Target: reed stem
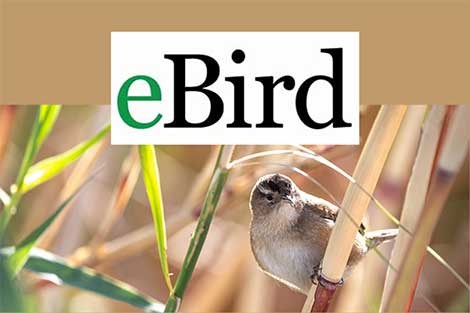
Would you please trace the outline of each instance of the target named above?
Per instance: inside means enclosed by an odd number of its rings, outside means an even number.
[[[371,198],[356,185],[361,185],[367,192],[372,193],[376,185],[386,159],[406,110],[406,106],[400,105],[392,106],[382,106],[369,135],[358,162],[354,174],[356,184],[351,183],[347,190],[341,206],[344,210],[340,210],[324,256],[321,276],[314,296],[312,296],[313,290],[309,296],[315,298],[312,310],[324,312],[328,310],[329,305],[342,278],[358,229],[357,225],[360,225]]]
[[[419,216],[424,208],[425,200],[435,157],[437,150],[442,127],[446,111],[445,107],[441,105],[434,105],[431,110],[424,125],[418,150],[407,188],[400,221],[402,225],[413,233],[415,232]],[[411,236],[402,229],[400,229],[391,256],[391,265],[395,268],[399,270],[406,257],[405,251],[411,242]],[[380,311],[387,310],[387,306],[390,300],[391,290],[396,282],[397,273],[389,268],[387,272]]]
[[[468,143],[469,139],[468,130],[468,121],[470,117],[470,107],[465,105],[461,105],[453,112],[449,126],[444,136],[443,145],[433,172],[430,185],[424,206],[426,209],[422,211],[417,220],[419,223],[403,258],[406,260],[399,269],[397,273],[396,283],[393,286],[389,300],[382,309],[385,311],[409,311],[414,296],[414,292],[420,275],[423,260],[434,229],[440,217],[442,211],[457,175],[468,152]]]
[[[235,146],[221,146],[209,188],[195,229],[191,238],[190,244],[183,262],[182,268],[179,274],[173,290],[169,297],[165,308],[165,312],[177,312],[186,289],[194,271],[198,258],[200,254],[209,230],[221,194],[229,173],[228,165]]]

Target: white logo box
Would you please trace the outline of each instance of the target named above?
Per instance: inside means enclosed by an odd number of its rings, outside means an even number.
[[[359,32],[111,32],[111,100],[112,144],[134,145],[139,144],[293,144],[315,144],[348,145],[359,144]],[[220,69],[220,74],[216,82],[207,88],[217,93],[224,103],[224,114],[214,125],[202,128],[170,128],[163,126],[173,120],[174,110],[173,92],[174,76],[174,63],[164,56],[168,54],[204,54],[216,60]],[[296,96],[299,86],[310,77],[319,75],[332,76],[333,60],[331,55],[320,50],[342,48],[342,118],[352,126],[335,128],[331,125],[322,129],[313,129],[305,125],[299,117],[296,108]],[[154,126],[144,129],[132,128],[125,123],[118,112],[117,103],[118,93],[125,80],[137,75],[150,76],[159,83],[162,95],[161,101],[129,101],[129,111],[134,119],[143,123],[151,121],[159,114],[163,114],[161,121]],[[321,124],[332,119],[332,86],[324,80],[318,80],[310,86],[307,98],[307,109],[311,118]],[[263,85],[254,78],[262,76],[273,76],[275,80],[285,75],[293,76],[295,83],[293,90],[286,90],[281,83],[274,88],[274,122],[283,124],[283,128],[260,128],[255,125],[263,121]],[[245,121],[252,124],[252,128],[226,128],[234,120],[234,86],[224,79],[233,76],[244,76],[244,101]],[[208,98],[200,92],[186,92],[186,120],[196,123],[205,120],[211,110]],[[203,62],[189,59],[186,63],[186,86],[200,85],[206,79],[207,71]],[[143,81],[136,81],[130,86],[129,95],[149,96],[149,86]],[[244,62],[237,64],[232,59],[232,52],[240,48],[245,54]]]

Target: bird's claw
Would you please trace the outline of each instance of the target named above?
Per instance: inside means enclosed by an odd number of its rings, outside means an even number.
[[[311,276],[310,277],[311,282],[316,285],[318,284],[321,277],[321,268],[322,270],[321,263],[319,264],[313,268],[313,272]],[[344,280],[343,278],[339,279],[341,280],[334,285],[341,286],[344,284]],[[323,278],[322,282],[326,281]]]
[[[311,282],[316,285],[318,284],[318,280],[321,274],[321,263],[320,263],[313,268],[313,272],[311,276],[310,277]]]

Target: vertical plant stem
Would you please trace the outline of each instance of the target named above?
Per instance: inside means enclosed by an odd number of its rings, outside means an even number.
[[[33,160],[32,156],[36,154],[37,148],[35,139],[38,135],[40,126],[40,115],[39,113],[40,109],[38,109],[33,126],[32,132],[28,141],[26,148],[15,183],[15,188],[12,192],[9,203],[5,204],[4,211],[2,214],[2,218],[0,218],[0,243],[3,239],[3,236],[5,232],[7,226],[10,220],[12,215],[15,214],[16,208],[21,198],[21,194],[19,186],[21,187],[25,175],[27,170],[31,164]]]
[[[419,143],[423,121],[428,109],[428,105],[409,105],[395,140],[395,143],[391,150],[385,166],[383,172],[387,189],[388,188],[396,188],[400,191],[401,186],[405,184],[410,174],[411,168],[415,159],[416,153]]]
[[[435,104],[432,108],[425,122],[417,154],[411,176],[408,184],[402,211],[400,222],[407,229],[414,233],[416,229],[419,216],[424,208],[426,194],[431,176],[432,168],[437,150],[442,127],[446,111],[445,106]],[[411,236],[401,228],[395,242],[391,258],[391,264],[394,268],[399,269],[406,258],[405,252],[411,241]],[[391,290],[396,281],[397,273],[389,267],[387,271],[380,312],[384,311],[389,303]]]
[[[384,306],[384,311],[404,311],[409,310],[414,296],[415,289],[419,276],[423,260],[434,229],[438,221],[457,174],[463,163],[468,151],[468,143],[469,139],[468,130],[468,121],[470,118],[470,107],[465,105],[461,105],[453,112],[448,129],[444,137],[443,144],[436,166],[431,179],[431,182],[424,206],[426,209],[422,211],[418,218],[419,224],[403,257],[406,261],[402,265],[397,272],[396,282],[393,287],[389,298],[389,302]]]
[[[409,105],[403,119],[391,150],[387,158],[376,193],[380,193],[384,206],[395,216],[399,215],[407,184],[416,156],[422,131],[423,121],[428,109],[428,105]],[[354,272],[357,272],[359,266],[364,266],[368,269],[362,275],[362,284],[354,289],[358,295],[357,298],[364,298],[364,289],[359,286],[366,286],[373,291],[374,296],[368,296],[369,299],[377,299],[383,288],[383,279],[376,279],[384,276],[389,267],[384,266],[384,259],[380,257],[368,257],[359,265],[355,267]],[[368,211],[368,225],[370,229],[385,229],[396,226],[390,220],[388,216],[375,209]],[[380,251],[386,255],[390,255],[394,245],[394,242],[381,247]],[[376,301],[368,302],[368,309],[377,310],[380,302]],[[344,299],[345,289],[350,289],[351,281],[348,275],[348,282],[345,287],[341,291],[341,299]],[[349,303],[355,301],[344,301]]]
[[[358,230],[356,225],[360,225],[371,198],[354,184],[350,183],[342,203],[343,210],[340,210],[323,259],[323,266],[318,286],[315,292],[313,310],[318,311],[327,311],[337,286],[341,280]],[[400,105],[382,106],[382,107],[375,121],[362,152],[353,175],[357,183],[370,193],[374,190],[383,167],[406,110],[406,106]]]
[[[235,146],[221,146],[209,187],[196,227],[192,235],[190,243],[174,288],[168,299],[164,312],[177,312],[181,301],[183,297],[188,284],[191,278],[209,230],[221,194],[229,173],[228,165]]]
[[[38,109],[36,114],[31,133],[28,140],[24,154],[14,186],[12,186],[10,201],[5,206],[0,218],[0,245],[3,240],[4,233],[12,215],[15,214],[16,208],[20,201],[23,193],[21,191],[25,176],[35,157],[40,147],[50,132],[59,114],[61,109],[60,105],[41,105]]]

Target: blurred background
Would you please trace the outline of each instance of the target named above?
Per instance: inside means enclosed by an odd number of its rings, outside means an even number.
[[[68,207],[59,221],[42,239],[39,246],[67,258],[74,263],[91,266],[100,272],[124,281],[164,303],[169,295],[161,273],[156,247],[153,221],[140,171],[139,159],[135,147],[111,146],[108,137],[62,174],[25,195],[9,229],[8,242],[17,243],[42,222],[84,177],[97,173]],[[250,249],[248,234],[250,215],[248,204],[249,194],[257,178],[267,173],[280,172],[290,176],[305,191],[333,202],[340,202],[349,182],[339,174],[315,161],[288,155],[265,158],[266,162],[289,164],[305,171],[321,184],[334,198],[306,178],[280,166],[269,164],[237,168],[231,174],[223,193],[205,245],[181,307],[182,311],[200,312],[207,311],[300,311],[306,296],[298,294],[268,277],[259,270]],[[207,189],[218,148],[214,146],[158,146],[157,150],[167,225],[169,262],[174,281],[181,265]],[[469,162],[467,156],[434,233],[431,246],[468,281],[469,277]],[[398,218],[419,140],[421,120],[407,113],[374,195]],[[43,282],[34,274],[22,273],[23,288],[34,305],[44,312],[82,312],[139,311],[131,306],[77,289]],[[57,154],[96,134],[109,120],[109,106],[64,106],[55,126],[39,153],[37,160]],[[373,251],[358,267],[337,294],[332,309],[336,311],[378,311],[387,264]],[[425,261],[412,311],[429,311],[433,310],[419,294],[424,295],[442,311],[469,311],[468,292],[444,267],[428,256]],[[12,106],[1,115],[10,114],[0,127],[7,128],[10,121],[9,136],[0,138],[0,185],[5,191],[14,182],[36,111],[36,106]],[[314,151],[330,160],[351,175],[363,146],[308,146]],[[369,230],[395,227],[373,203],[369,207],[365,224]],[[361,141],[363,145],[380,106],[361,106]],[[236,146],[234,159],[259,151],[290,148],[277,146]],[[379,248],[385,256],[389,256],[393,244],[385,244]]]

